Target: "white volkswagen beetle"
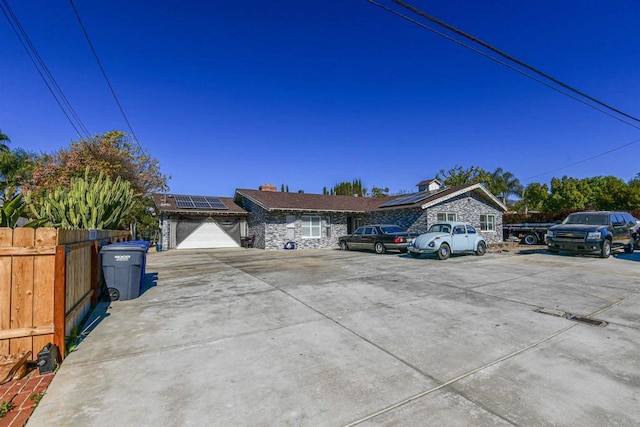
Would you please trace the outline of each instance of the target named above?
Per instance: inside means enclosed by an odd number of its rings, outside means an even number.
[[[431,254],[436,253],[439,259],[444,260],[448,258],[453,253],[474,253],[478,255],[485,255],[487,246],[485,239],[478,233],[474,227],[467,223],[463,222],[454,222],[448,221],[435,223],[428,229],[427,233],[419,235],[408,247],[410,255],[417,258],[424,254]]]

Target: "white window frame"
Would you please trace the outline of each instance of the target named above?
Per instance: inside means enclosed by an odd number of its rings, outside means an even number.
[[[491,214],[481,214],[480,217],[480,231],[489,232],[495,232],[496,230],[496,216]]]
[[[321,239],[321,229],[322,221],[320,216],[304,215],[301,218],[302,225],[301,230],[301,237],[304,239]]]
[[[437,215],[437,221],[457,221],[457,213],[453,212],[438,212]]]

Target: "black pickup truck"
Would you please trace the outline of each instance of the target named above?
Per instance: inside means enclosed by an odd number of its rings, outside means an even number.
[[[570,214],[562,223],[549,228],[546,235],[546,242],[550,252],[556,253],[562,250],[577,253],[595,253],[604,258],[609,257],[613,249],[623,249],[627,253],[632,253],[634,249],[638,225],[637,221],[631,214],[624,212],[598,211],[589,211],[585,212],[578,212]]]

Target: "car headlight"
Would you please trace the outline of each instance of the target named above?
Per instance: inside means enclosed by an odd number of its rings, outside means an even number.
[[[548,231],[546,235],[548,239],[549,238],[554,238],[554,232],[552,231]]]
[[[589,232],[587,235],[587,240],[600,240],[601,238],[601,232]]]

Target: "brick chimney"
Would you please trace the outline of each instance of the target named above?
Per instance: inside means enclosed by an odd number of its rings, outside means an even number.
[[[276,186],[272,185],[267,183],[259,186],[259,190],[262,191],[276,192],[277,190]]]

